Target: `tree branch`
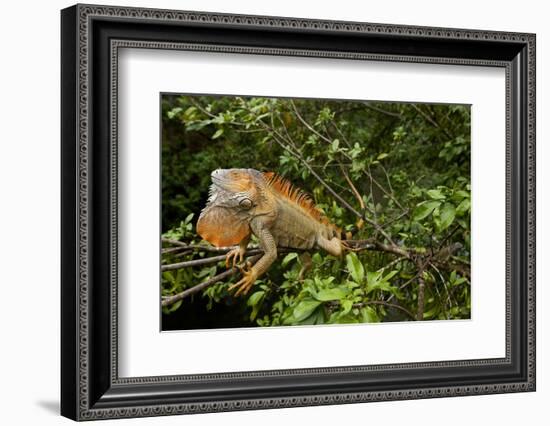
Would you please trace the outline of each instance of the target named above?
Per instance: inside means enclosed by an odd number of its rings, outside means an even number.
[[[217,263],[226,259],[226,255],[224,254],[222,255],[209,257],[205,258],[197,259],[181,262],[165,265],[161,265],[161,272],[180,269],[184,268],[204,265],[208,265]],[[253,249],[246,252],[245,257],[249,257],[255,255],[263,253],[263,251],[258,249]]]
[[[201,250],[209,252],[218,253],[227,253],[232,247],[215,247],[210,245],[200,244],[188,244],[177,240],[162,238],[162,243],[174,245],[183,248],[181,249]]]
[[[425,120],[444,133],[447,138],[452,139],[452,137],[448,132],[446,129],[441,126],[429,115],[420,109],[417,105],[413,104],[410,105],[420,114],[425,118]]]
[[[184,247],[171,247],[167,248],[163,248],[161,252],[162,252],[162,254],[176,253],[188,250]]]
[[[349,177],[345,169],[341,163],[339,163],[340,168],[344,177],[350,188],[352,192],[358,201],[360,206],[363,211],[367,208],[359,192]]]
[[[374,250],[386,252],[395,254],[399,256],[404,257],[408,259],[412,259],[413,254],[417,254],[414,249],[401,247],[397,245],[393,244],[385,244],[376,240],[372,239],[368,239],[366,240],[345,240],[346,245],[350,246],[352,250],[360,250],[364,249],[369,250]]]
[[[186,268],[187,267],[201,266],[206,265],[215,264],[226,259],[226,254],[214,256],[175,263],[165,265],[161,265],[161,272]],[[261,255],[265,252],[257,247],[251,247],[245,252],[244,257],[249,257],[257,255]],[[283,247],[278,247],[277,250],[279,254],[294,252],[301,252],[308,251],[305,249],[298,249]],[[221,247],[218,248],[220,252],[227,253],[235,247]]]
[[[469,266],[450,262],[445,262],[435,259],[431,261],[438,267],[447,271],[448,272],[452,272],[453,270],[457,272],[469,280],[471,279],[471,274]]]
[[[403,119],[403,117],[400,113],[396,113],[379,108],[372,105],[368,102],[363,102],[364,105],[368,108],[375,111],[383,114],[386,115],[400,119]]]
[[[161,306],[164,307],[168,306],[182,299],[198,292],[226,278],[231,276],[237,272],[237,268],[231,268],[195,286],[185,290],[181,292],[171,296],[162,298]]]
[[[231,268],[197,285],[174,295],[162,298],[161,306],[164,307],[168,306],[176,302],[192,295],[224,279],[229,277],[238,272],[238,268]],[[250,260],[252,265],[256,263],[261,256],[257,255]]]
[[[332,144],[332,140],[323,135],[312,127],[301,115],[298,111],[293,101],[291,100],[290,99],[290,104],[291,104],[297,117],[302,124],[309,130],[320,138],[329,143],[330,144]]]
[[[370,239],[368,240],[343,240],[343,242],[350,250],[357,251],[367,250],[380,251],[394,254],[407,259],[411,259],[415,251],[412,249],[389,244],[385,244],[375,240]],[[161,271],[170,271],[190,267],[208,265],[217,263],[226,259],[226,254],[214,256],[199,259],[195,259],[161,266]],[[277,247],[278,253],[301,252],[307,252],[307,249],[299,249],[283,247]],[[256,247],[248,249],[243,256],[248,257],[263,254],[262,250]],[[217,252],[226,253],[230,251],[233,247],[221,247],[217,248]],[[209,246],[196,245],[194,246],[188,245],[188,247],[193,247],[197,250],[201,250]]]

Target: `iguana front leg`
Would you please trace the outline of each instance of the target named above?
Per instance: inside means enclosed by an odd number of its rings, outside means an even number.
[[[251,225],[254,233],[258,238],[260,247],[264,253],[257,263],[248,270],[243,270],[243,278],[228,288],[231,290],[238,287],[238,289],[235,296],[247,294],[254,283],[258,278],[266,272],[277,257],[277,248],[275,240],[269,229],[261,224],[255,224],[254,221]]]
[[[232,263],[232,267],[235,267],[236,263],[243,263],[244,255],[246,251],[248,244],[250,240],[250,235],[242,240],[239,244],[239,246],[233,249],[227,253],[226,258],[226,268],[230,268],[230,263]],[[238,262],[236,261],[238,257]]]

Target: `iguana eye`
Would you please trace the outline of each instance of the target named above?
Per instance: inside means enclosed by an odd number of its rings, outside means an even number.
[[[249,209],[252,207],[252,201],[248,198],[243,198],[245,199],[241,200],[239,204],[240,206],[241,207],[248,210]]]

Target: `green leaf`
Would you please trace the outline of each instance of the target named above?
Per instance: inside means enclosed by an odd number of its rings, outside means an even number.
[[[193,106],[191,106],[186,109],[184,113],[184,116],[187,120],[196,110],[197,112],[197,108]]]
[[[216,266],[214,265],[215,266],[205,268],[194,274],[195,277],[198,278],[203,278],[210,275],[211,276],[213,276],[215,274],[216,270]]]
[[[323,324],[324,322],[324,315],[322,310],[318,309],[314,311],[312,315],[303,320],[298,322],[298,324],[302,325],[306,325]]]
[[[172,119],[182,111],[182,108],[178,107],[176,107],[171,110],[167,112],[167,117],[170,119]]]
[[[167,271],[163,272],[162,273],[162,277],[169,282],[173,284],[174,284],[176,280],[172,273],[173,272]]]
[[[455,197],[462,199],[465,198],[469,198],[470,196],[470,195],[467,191],[459,190],[454,193]]]
[[[263,300],[265,293],[265,291],[257,291],[250,296],[247,302],[247,305],[253,307],[252,311],[250,315],[250,320],[253,321],[257,316],[261,307],[261,303]]]
[[[179,300],[174,303],[168,306],[162,308],[163,312],[163,313],[168,314],[177,310],[181,305],[183,301],[184,300]]]
[[[314,254],[311,259],[314,264],[316,265],[320,265],[323,261],[322,256],[318,252]]]
[[[250,306],[254,306],[260,302],[265,293],[264,291],[257,291],[250,296],[247,302],[247,305]]]
[[[425,201],[419,204],[418,204],[414,212],[413,217],[415,221],[419,221],[425,218],[432,213],[435,209],[439,207],[441,203],[438,201]]]
[[[301,321],[308,317],[322,302],[316,300],[310,299],[304,299],[294,308],[293,313],[294,319],[297,321]]]
[[[353,302],[350,300],[343,300],[341,303],[343,310],[341,313],[342,316],[345,315],[350,312],[353,306]]]
[[[217,130],[212,137],[212,139],[216,139],[221,136],[224,132],[225,131],[221,128]]]
[[[190,213],[185,219],[185,223],[187,224],[187,223],[191,222],[192,218],[194,217],[194,213]]]
[[[463,199],[456,209],[456,214],[459,216],[461,216],[468,212],[470,209],[471,203],[469,199],[465,198],[466,199]]]
[[[385,281],[388,281],[399,272],[395,270],[393,270],[383,277],[384,282]]]
[[[371,323],[375,323],[380,321],[376,312],[373,308],[369,306],[366,306],[361,309],[361,312],[362,322]]]
[[[287,265],[288,263],[294,259],[298,258],[298,254],[296,253],[288,253],[284,258],[281,263],[283,267]]]
[[[371,292],[375,290],[379,290],[392,293],[392,294],[396,294],[398,293],[398,289],[390,285],[390,283],[386,281],[379,281],[368,285],[366,292],[367,295],[371,293]]]
[[[438,306],[434,306],[434,307],[427,311],[423,313],[423,319],[431,319],[436,316],[439,311],[439,310]]]
[[[358,283],[362,283],[364,279],[365,272],[364,268],[362,264],[355,253],[351,252],[346,255],[346,264],[348,272],[350,273],[354,281]]]
[[[446,202],[440,211],[440,231],[444,230],[450,226],[453,222],[455,218],[456,214],[456,213],[454,205],[451,204]]]
[[[380,279],[383,271],[381,270],[373,272],[370,272],[372,271],[367,272],[367,284],[370,286],[376,284]]]
[[[333,288],[331,289],[324,289],[319,291],[315,296],[316,299],[320,301],[324,301],[339,300],[347,296],[348,292],[341,288]]]
[[[377,160],[381,160],[389,156],[389,154],[387,153],[382,153],[377,156]]]
[[[444,200],[445,198],[445,197],[441,191],[437,189],[427,190],[427,194],[431,199],[436,200]]]

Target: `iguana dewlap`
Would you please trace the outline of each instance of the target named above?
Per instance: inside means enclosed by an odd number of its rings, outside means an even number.
[[[241,263],[252,233],[258,238],[260,246],[264,253],[255,265],[243,272],[243,278],[229,289],[239,287],[236,294],[247,293],[256,279],[266,272],[277,257],[277,247],[304,249],[320,248],[335,256],[342,255],[342,245],[338,229],[328,221],[314,205],[310,197],[301,190],[292,186],[290,182],[271,172],[263,173],[253,169],[218,169],[211,173],[212,184],[207,204],[199,216],[197,227],[198,234],[205,240],[218,247],[239,245],[228,253],[226,263],[228,267],[231,259],[234,267],[237,257]]]

